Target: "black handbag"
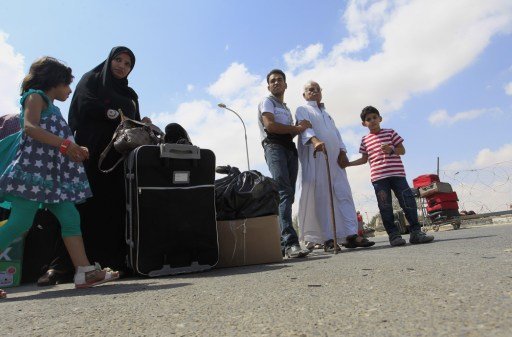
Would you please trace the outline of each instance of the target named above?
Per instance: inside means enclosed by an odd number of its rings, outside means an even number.
[[[121,121],[114,133],[111,141],[110,142],[101,154],[98,163],[98,169],[104,173],[108,173],[115,169],[119,163],[125,159],[131,151],[140,146],[145,145],[156,145],[162,143],[164,138],[164,133],[156,126],[150,123],[146,123],[133,120],[124,116],[121,110],[119,109]],[[109,169],[104,170],[100,167],[103,161],[112,147],[123,156]]]

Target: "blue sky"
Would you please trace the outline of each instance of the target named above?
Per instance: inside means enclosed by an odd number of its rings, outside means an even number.
[[[215,106],[221,102],[238,111],[247,125],[251,167],[268,174],[259,142],[256,120],[257,102],[267,95],[265,76],[271,68],[282,68],[288,75],[288,89],[284,98],[293,111],[302,103],[301,88],[307,80],[316,80],[323,88],[324,102],[337,124],[352,157],[356,157],[361,136],[365,133],[358,116],[363,106],[371,104],[380,109],[384,117],[383,126],[393,128],[403,136],[407,153],[403,158],[410,183],[416,175],[436,172],[436,157],[440,157],[441,177],[452,184],[459,195],[461,207],[478,211],[503,210],[512,202],[512,138],[509,131],[512,120],[512,3],[508,0],[482,0],[308,1],[299,0],[267,1],[88,1],[78,2],[49,0],[43,4],[33,1],[7,1],[2,4],[0,21],[0,114],[17,111],[18,85],[33,60],[42,55],[51,55],[68,63],[73,69],[77,81],[83,74],[104,60],[113,46],[126,45],[133,50],[137,58],[135,67],[129,78],[130,84],[139,94],[142,114],[150,116],[158,125],[165,126],[169,122],[179,122],[189,130],[194,143],[204,148],[210,148],[217,154],[217,165],[228,164],[246,168],[243,128],[236,116]],[[377,210],[369,178],[369,170],[367,166],[348,169],[357,207],[372,214]],[[59,105],[66,116],[69,101]]]

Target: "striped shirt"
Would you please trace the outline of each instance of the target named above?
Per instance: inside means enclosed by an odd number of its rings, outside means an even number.
[[[405,170],[403,164],[399,155],[393,154],[385,154],[381,149],[381,145],[389,144],[396,147],[404,141],[393,129],[382,129],[376,134],[371,133],[363,137],[361,143],[359,153],[368,155],[368,159],[370,167],[371,182],[374,182],[381,179],[389,177],[405,177]]]

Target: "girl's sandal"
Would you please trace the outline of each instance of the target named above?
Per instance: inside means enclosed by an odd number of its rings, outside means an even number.
[[[98,263],[97,264],[83,267],[78,267],[74,278],[75,288],[89,288],[101,284],[115,280],[119,278],[119,272],[111,270],[110,268],[106,268],[102,269]]]
[[[5,299],[7,296],[7,294],[4,290],[0,289],[0,299]]]

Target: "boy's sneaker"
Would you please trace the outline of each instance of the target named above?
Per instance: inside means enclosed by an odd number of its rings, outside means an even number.
[[[421,231],[414,231],[416,232],[411,232],[410,236],[409,241],[411,244],[419,244],[426,243],[430,242],[434,240],[434,236],[430,235],[428,235],[425,233]]]
[[[406,241],[399,235],[395,235],[391,237],[390,236],[389,241],[391,246],[401,246],[406,245]]]

